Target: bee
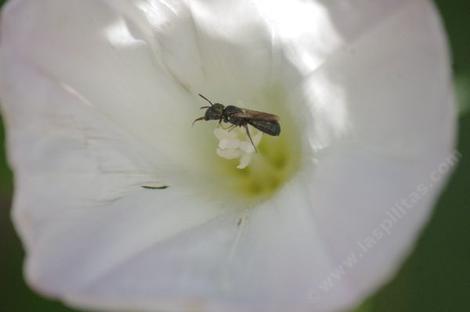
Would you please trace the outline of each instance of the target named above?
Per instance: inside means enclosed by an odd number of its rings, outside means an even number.
[[[210,104],[210,106],[202,106],[201,109],[206,109],[204,116],[198,118],[193,121],[193,126],[195,122],[203,120],[207,121],[212,120],[218,120],[220,125],[221,121],[231,124],[228,130],[230,130],[237,126],[245,128],[247,135],[256,151],[256,147],[252,139],[248,126],[250,125],[264,133],[273,136],[279,136],[281,131],[278,116],[273,114],[251,110],[231,105],[225,106],[220,103],[213,103],[207,98],[201,94],[198,95]]]

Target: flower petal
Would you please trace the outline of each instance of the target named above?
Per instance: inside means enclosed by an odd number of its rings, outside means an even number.
[[[420,228],[428,219],[432,206],[456,160],[454,153],[455,135],[455,110],[445,37],[434,8],[427,1],[413,1],[347,46],[347,48],[336,52],[310,76],[304,87],[311,99],[314,122],[307,131],[312,148],[316,151],[316,162],[306,182],[316,227],[333,267],[317,277],[317,304],[319,310],[342,309],[355,303],[390,278],[409,251]],[[364,251],[358,245],[366,239],[373,244]],[[352,252],[358,261],[349,266],[345,264]],[[392,209],[405,210],[401,217],[393,215]],[[389,227],[389,233],[382,228],[384,223]],[[341,196],[335,196],[333,192],[339,192]],[[325,287],[333,279],[333,285]]]
[[[207,201],[207,196],[198,193],[197,188],[185,189],[186,183],[195,184],[176,174],[177,169],[171,170],[174,175],[166,176],[164,172],[155,172],[153,165],[147,158],[148,153],[125,132],[119,130],[114,125],[66,91],[24,64],[12,62],[2,67],[2,75],[8,76],[2,93],[4,104],[3,108],[8,126],[10,159],[15,172],[16,188],[14,217],[16,225],[27,248],[28,258],[26,270],[30,284],[43,293],[58,297],[78,291],[121,262],[133,257],[148,246],[205,223],[227,212],[229,205]],[[141,186],[152,182],[160,174],[171,186],[163,192],[144,190]],[[35,87],[27,93],[21,87],[23,83]]]
[[[191,164],[193,159],[198,156],[197,147],[193,156],[179,152],[182,148],[198,140],[188,140],[188,136],[201,136],[201,132],[190,132],[190,122],[198,112],[199,103],[197,97],[186,92],[163,68],[158,62],[144,33],[103,1],[92,2],[47,0],[40,3],[33,1],[12,2],[5,10],[2,35],[3,53],[27,66],[81,100],[81,105],[86,105],[132,135],[140,144],[153,151],[153,156],[161,160],[160,164],[171,162]]]
[[[450,83],[450,70],[447,62],[441,61],[449,58],[442,27],[436,21],[434,9],[422,1],[415,1],[406,5],[398,12],[364,34],[358,39],[330,56],[327,62],[306,78],[304,89],[311,102],[311,114],[315,117],[310,127],[310,144],[320,148],[331,145],[336,141],[344,141],[348,144],[366,147],[369,151],[387,155],[394,154],[398,156],[419,154],[428,149],[447,148],[453,145],[455,112]],[[442,147],[439,142],[446,143]]]
[[[272,51],[271,32],[263,18],[256,10],[256,5],[251,1],[239,1],[233,0],[221,2],[213,1],[193,1],[187,2],[175,0],[165,1],[121,1],[106,1],[109,5],[115,8],[134,24],[141,24],[144,20],[151,29],[150,40],[155,52],[168,71],[182,86],[195,94],[200,93],[205,94],[223,103],[236,103],[240,98],[251,99],[271,81]]]

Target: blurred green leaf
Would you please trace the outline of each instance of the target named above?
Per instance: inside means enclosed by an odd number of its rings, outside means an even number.
[[[468,0],[436,0],[435,2],[442,16],[446,28],[449,35],[449,39],[452,49],[454,69],[456,76],[459,77],[462,75],[469,76],[470,72],[470,38],[469,34],[470,18],[470,4]]]
[[[470,106],[470,31],[470,2],[467,0],[435,0],[437,6],[443,18],[444,23],[449,36],[449,40],[452,48],[453,67],[457,93],[458,93],[459,111],[461,115],[468,113]]]
[[[356,308],[353,312],[372,312],[377,310],[374,310],[373,299],[374,298],[369,298],[364,302],[360,305],[360,306]]]
[[[461,75],[455,79],[455,89],[457,93],[457,98],[459,105],[459,115],[462,116],[469,113],[470,107],[470,75],[466,76],[467,75]]]
[[[5,137],[4,128],[2,123],[1,114],[0,116],[0,198],[8,199],[12,191],[12,174],[10,170],[7,165],[5,146],[5,142],[4,135]]]

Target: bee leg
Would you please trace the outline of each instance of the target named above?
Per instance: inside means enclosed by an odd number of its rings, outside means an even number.
[[[233,124],[225,128],[221,123],[220,125],[218,126],[224,130],[228,130],[229,133],[232,129],[233,131],[233,128],[237,127],[237,125],[233,125]]]
[[[232,125],[228,128],[228,132],[232,131],[233,129],[237,127],[237,125]]]
[[[249,133],[248,124],[247,126],[246,124],[242,126],[245,128],[247,135],[249,138],[254,148],[255,152],[257,152],[257,150],[255,145],[252,139],[250,132]]]
[[[235,125],[230,125],[229,127],[225,128],[223,126],[220,121],[219,123],[219,127],[223,129],[224,130],[228,130],[232,128],[233,126],[237,126]]]

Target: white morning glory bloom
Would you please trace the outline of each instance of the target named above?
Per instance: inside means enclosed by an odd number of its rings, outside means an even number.
[[[447,173],[434,174],[453,150],[455,121],[446,41],[440,20],[429,0],[280,0],[12,0],[3,9],[0,45],[0,98],[8,136],[9,158],[15,173],[14,222],[26,249],[25,275],[30,285],[42,294],[85,309],[120,311],[340,311],[352,308],[393,276],[411,249],[443,185]],[[214,121],[191,122],[205,113],[200,107],[208,104],[198,94],[224,105],[235,105],[279,116],[281,135],[273,136],[250,129],[254,143],[249,145],[244,128],[223,129]]]

